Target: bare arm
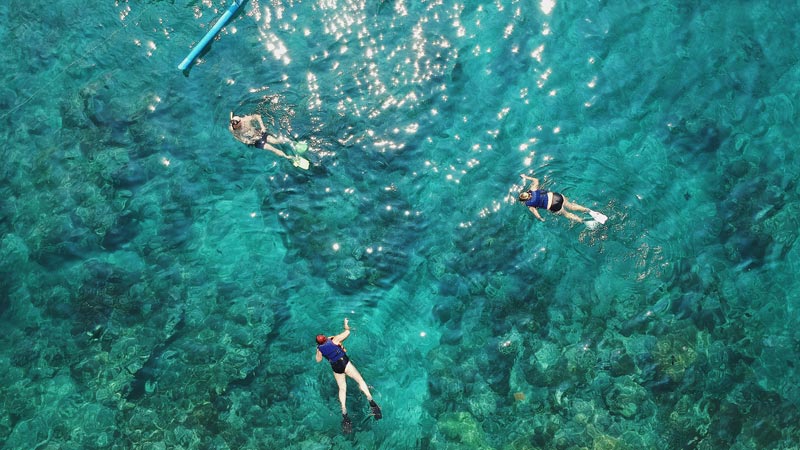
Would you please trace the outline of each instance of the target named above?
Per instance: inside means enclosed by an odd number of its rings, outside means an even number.
[[[350,334],[350,328],[347,317],[344,320],[344,331],[341,333],[333,337],[334,342],[336,343],[340,343],[344,341]]]
[[[532,191],[537,190],[539,186],[539,182],[538,178],[528,176],[524,174],[520,175],[523,180],[528,180],[532,181],[532,182],[528,189]]]
[[[318,348],[316,351],[316,353],[315,358],[317,363],[318,363],[322,361],[322,355]]]
[[[529,207],[529,209],[538,220],[543,222],[545,221],[543,217],[540,214],[537,208],[533,207]]]

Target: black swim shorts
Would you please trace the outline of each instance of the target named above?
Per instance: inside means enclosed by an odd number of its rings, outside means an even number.
[[[253,146],[260,149],[264,149],[268,142],[269,133],[264,132],[261,137]]]
[[[564,200],[564,198],[561,194],[553,192],[553,199],[552,203],[548,209],[552,212],[559,212],[562,208]]]
[[[341,374],[345,373],[345,369],[348,363],[349,363],[349,359],[346,355],[341,358],[335,362],[331,363],[332,370],[336,373]]]

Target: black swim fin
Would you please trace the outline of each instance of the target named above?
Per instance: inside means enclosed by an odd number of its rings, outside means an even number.
[[[343,414],[342,424],[342,428],[343,434],[348,434],[352,433],[352,423],[348,415],[347,413]]]
[[[382,413],[380,408],[376,403],[374,400],[370,400],[369,402],[372,414],[374,416],[375,420],[380,420],[382,417]]]

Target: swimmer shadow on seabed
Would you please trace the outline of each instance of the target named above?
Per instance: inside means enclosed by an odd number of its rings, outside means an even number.
[[[127,400],[132,401],[139,400],[154,389],[155,383],[159,368],[158,365],[161,357],[173,342],[174,342],[182,335],[182,331],[185,323],[185,311],[182,311],[180,317],[174,326],[174,333],[163,342],[157,345],[151,352],[148,358],[141,367],[135,372],[130,374],[135,378],[128,385],[123,388],[122,394]]]
[[[692,131],[686,126],[685,121],[681,121],[678,124],[667,128],[665,132],[662,132],[662,138],[666,146],[676,148],[686,154],[697,156],[704,154],[717,152],[728,138],[730,134],[730,130],[720,129],[717,125],[707,124],[696,131]]]

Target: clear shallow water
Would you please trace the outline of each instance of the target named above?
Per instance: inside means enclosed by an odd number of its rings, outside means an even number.
[[[3,145],[0,269],[3,359],[0,437],[7,448],[790,448],[800,441],[797,424],[798,192],[795,129],[799,74],[795,7],[775,2],[710,5],[626,2],[445,4],[434,2],[250,2],[186,77],[174,68],[223,8],[223,2],[116,3],[85,10],[72,3],[1,5],[4,71],[0,97]],[[346,347],[384,409],[384,419],[375,423],[352,382],[348,403],[356,433],[341,437],[335,386],[327,366],[313,364],[313,335],[337,332],[346,315],[356,328]],[[229,111],[267,113],[273,126],[313,144],[313,169],[306,173],[235,142],[225,129]],[[540,224],[514,201],[520,173],[534,171],[549,187],[610,216],[608,224],[593,231],[550,215]]]

